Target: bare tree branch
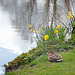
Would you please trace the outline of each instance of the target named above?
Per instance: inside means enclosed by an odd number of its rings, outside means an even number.
[[[57,16],[52,16],[61,23],[69,30],[69,28],[62,22],[57,18],[55,17]],[[51,12],[50,13],[53,15]]]

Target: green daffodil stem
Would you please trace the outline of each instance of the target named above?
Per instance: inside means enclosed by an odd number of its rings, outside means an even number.
[[[43,49],[43,54],[46,54],[46,46],[44,38],[43,41],[42,45]]]

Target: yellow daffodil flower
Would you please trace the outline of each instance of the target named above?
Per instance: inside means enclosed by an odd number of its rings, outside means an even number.
[[[68,15],[71,15],[71,12],[69,12]]]
[[[58,30],[55,30],[54,33],[58,33]]]
[[[31,32],[34,32],[33,28],[32,30],[31,28]]]
[[[42,31],[41,27],[39,30],[40,31]]]
[[[44,38],[45,40],[49,39],[49,36],[47,35],[46,34]]]
[[[31,26],[33,25],[29,25],[29,28],[33,27]]]
[[[56,27],[59,29],[62,27],[59,25]]]
[[[67,17],[68,20],[70,17]]]
[[[70,18],[72,18],[72,15],[69,15]]]

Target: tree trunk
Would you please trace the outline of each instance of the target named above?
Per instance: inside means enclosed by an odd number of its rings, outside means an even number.
[[[53,12],[53,20],[55,27],[56,25],[56,18],[55,20],[56,14],[56,1],[58,0],[54,0]]]

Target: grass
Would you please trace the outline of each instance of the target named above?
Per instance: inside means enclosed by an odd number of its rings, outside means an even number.
[[[75,50],[71,51],[69,51],[60,53],[61,57],[62,55],[63,61],[64,62],[55,63],[57,62],[52,62],[48,61],[48,57],[45,55],[40,56],[40,57],[35,60],[32,61],[28,66],[23,68],[23,69],[18,70],[5,74],[8,75],[75,75]]]

